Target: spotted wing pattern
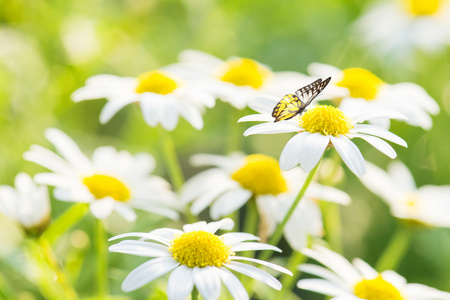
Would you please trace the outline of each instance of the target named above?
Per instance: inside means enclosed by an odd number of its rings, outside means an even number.
[[[274,108],[272,113],[272,117],[274,117],[276,122],[284,120],[288,120],[292,118],[296,115],[302,113],[305,109],[312,101],[315,98],[319,95],[328,84],[331,78],[331,76],[325,80],[319,79],[310,84],[303,87],[299,89],[293,94],[288,94],[283,97]]]

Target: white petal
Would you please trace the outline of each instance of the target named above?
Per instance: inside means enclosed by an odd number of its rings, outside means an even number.
[[[312,182],[308,189],[306,193],[306,197],[314,198],[319,199],[325,201],[332,202],[344,205],[348,205],[351,201],[351,197],[346,193],[340,190],[333,187],[321,185]]]
[[[183,231],[175,229],[165,228],[159,228],[161,229],[157,229],[153,230],[147,234],[148,235],[142,238],[147,239],[149,239],[157,241],[164,244],[165,245],[170,246],[171,241],[174,239],[175,235],[184,233],[183,232]]]
[[[183,116],[184,120],[185,118],[195,129],[200,130],[203,128],[203,120],[200,112],[198,108],[191,104],[185,102],[179,101],[179,113]]]
[[[87,86],[85,86],[76,90],[72,93],[71,98],[74,102],[79,102],[85,100],[90,100],[99,99],[107,97],[109,93],[108,92],[107,88],[95,88]]]
[[[95,200],[90,204],[90,210],[91,212],[95,217],[99,219],[103,219],[109,216],[112,212],[114,208],[114,201],[113,199],[108,197],[103,199]]]
[[[361,259],[357,258],[354,258],[352,262],[354,266],[358,269],[364,278],[375,278],[377,277],[379,273],[373,268],[371,266]]]
[[[45,135],[48,140],[54,145],[57,150],[69,163],[75,167],[80,170],[91,169],[92,165],[90,161],[81,151],[77,144],[69,137],[61,131],[55,128],[50,128],[45,131]]]
[[[211,266],[207,266],[202,268],[194,267],[193,271],[194,283],[200,294],[204,299],[212,299],[210,300],[218,299],[220,296],[221,286],[221,282],[219,274],[216,268]]]
[[[66,187],[69,185],[68,182],[68,178],[59,174],[55,173],[45,172],[47,173],[42,173],[36,174],[33,178],[37,184],[42,184],[57,187]]]
[[[64,175],[73,176],[74,172],[72,166],[65,160],[55,153],[41,146],[37,145],[33,145],[30,147],[30,151],[26,151],[23,156],[25,160],[33,162],[42,166],[56,173],[59,173]]]
[[[323,225],[321,219],[316,218],[311,216],[315,216],[317,214],[308,214],[305,211],[300,214],[295,212],[290,218],[285,226],[283,231],[285,239],[293,250],[300,251],[308,245],[308,236],[316,236],[320,237],[323,231]],[[303,218],[307,214],[307,218],[302,219],[298,219],[297,215],[301,215]],[[299,205],[295,211],[301,210]],[[313,221],[309,224],[305,225],[308,221]],[[308,199],[303,199],[302,202],[307,200]]]
[[[228,270],[224,268],[217,268],[218,272],[222,281],[229,291],[234,300],[247,300],[250,298],[249,297],[246,290],[242,284],[237,277]]]
[[[158,124],[161,118],[162,112],[163,101],[165,100],[163,96],[152,93],[145,93],[141,95],[140,107],[145,121],[149,126],[154,127]]]
[[[283,170],[289,170],[293,168],[300,163],[300,152],[303,151],[304,143],[305,139],[312,133],[306,132],[301,132],[289,140],[283,150],[280,156],[280,168]]]
[[[241,242],[243,243],[236,244],[230,249],[235,252],[244,251],[264,250],[272,250],[278,252],[282,252],[280,251],[282,250],[275,246],[268,244],[252,242]]]
[[[383,279],[399,289],[404,287],[407,286],[407,282],[405,278],[394,271],[390,270],[386,270],[386,271],[381,272],[381,276]]]
[[[276,226],[279,221],[280,209],[280,204],[282,200],[286,195],[272,195],[269,194],[265,195],[259,195],[256,197],[256,201],[258,212],[260,218],[263,222],[264,225],[259,232],[260,236],[265,238],[271,235],[274,231]],[[295,187],[299,182],[301,181],[297,181]]]
[[[199,64],[207,66],[212,69],[214,69],[218,67],[224,63],[223,61],[207,53],[200,51],[192,49],[185,49],[187,50],[183,50],[179,55],[178,58],[180,62],[188,63],[192,63]]]
[[[246,156],[246,154],[239,152],[233,152],[226,156],[200,153],[192,155],[188,161],[194,166],[214,166],[219,168],[220,170],[215,169],[217,173],[221,172],[223,176],[229,177],[229,174],[225,171],[230,170],[230,172],[234,172],[236,168],[240,167],[243,163]],[[201,173],[204,174],[204,172]]]
[[[345,282],[339,277],[336,274],[329,270],[320,266],[309,264],[301,264],[298,269],[302,272],[303,272],[317,276],[322,278],[330,282],[342,287],[348,286],[349,285]]]
[[[188,267],[184,265],[181,265],[175,269],[171,274],[168,281],[167,288],[167,296],[169,300],[185,300],[188,295],[192,292],[194,286],[193,273],[193,269]]]
[[[393,142],[402,146],[407,147],[407,145],[405,141],[396,135],[384,129],[380,128],[376,126],[363,124],[359,124],[355,126],[355,127],[352,131],[359,133],[367,134],[376,136],[387,140]]]
[[[342,72],[339,68],[330,65],[319,63],[311,63],[308,67],[307,69],[309,74],[319,76],[331,76],[333,77],[333,81],[338,81],[341,79],[339,78],[334,78],[336,77],[340,77]]]
[[[228,218],[225,218],[221,220],[216,222],[209,222],[203,230],[208,231],[206,232],[214,233],[218,230],[220,229],[227,230],[231,230],[234,226],[234,222],[232,219]]]
[[[387,169],[389,174],[399,187],[405,190],[410,191],[415,190],[416,186],[415,181],[411,173],[407,167],[402,163],[399,161],[395,161],[390,164],[389,164]]]
[[[177,267],[179,263],[171,257],[162,257],[153,259],[142,264],[133,270],[125,279],[122,284],[122,291],[129,292],[135,290],[141,287],[159,277],[169,272]]]
[[[349,292],[331,282],[321,279],[305,279],[298,281],[297,286],[298,288],[307,290],[319,293],[330,296],[345,296],[349,294]]]
[[[365,162],[363,157],[360,151],[356,145],[343,135],[342,135],[337,138],[333,136],[330,136],[331,141],[344,162],[349,168],[350,170],[358,176],[362,176],[366,171]]]
[[[205,187],[210,189],[203,192],[203,193],[199,198],[195,200],[191,208],[191,212],[195,215],[197,215],[207,207],[214,201],[222,194],[236,188],[236,182],[230,179],[223,182],[219,181],[217,177],[210,177],[212,178],[216,178],[216,187],[212,186],[209,179],[202,183]],[[202,188],[196,188],[200,190]]]
[[[163,105],[162,110],[162,116],[161,123],[164,128],[169,131],[173,131],[177,125],[178,121],[179,115],[177,104],[177,101],[175,101],[169,97],[166,97],[169,99],[166,99]]]
[[[126,237],[135,237],[146,238],[149,234],[147,233],[135,232],[131,232],[129,233],[119,234],[119,235],[109,238],[108,241],[111,241]]]
[[[173,208],[169,208],[163,207],[158,206],[153,203],[151,203],[135,205],[133,200],[133,203],[130,203],[133,207],[150,212],[150,213],[157,214],[163,216],[164,216],[173,220],[178,220],[180,216],[178,212],[174,211]]]
[[[274,121],[274,117],[273,117],[269,114],[255,114],[251,115],[248,115],[243,117],[238,120],[238,123],[242,122],[257,121],[271,122]]]
[[[361,300],[361,298],[359,298],[359,297],[348,294],[348,295],[334,297],[329,300]],[[412,300],[411,298],[410,300]]]
[[[330,141],[330,138],[319,133],[309,134],[302,142],[302,151],[299,152],[300,158],[300,164],[304,172],[308,172],[312,170],[317,164],[321,158]]]
[[[277,97],[268,95],[264,95],[264,96],[259,97],[249,103],[248,106],[253,110],[258,112],[262,114],[267,114],[271,115],[272,112],[274,107],[276,106],[280,99]]]
[[[124,107],[129,104],[137,101],[137,96],[136,98],[134,94],[126,94],[128,95],[124,95],[120,96],[120,101],[119,99],[111,98],[105,105],[102,109],[100,115],[100,123],[103,124],[107,123],[116,113]]]
[[[136,220],[137,216],[133,209],[128,206],[128,205],[123,203],[115,202],[115,205],[114,210],[122,216],[125,220],[129,222],[133,222]]]
[[[237,256],[233,256],[229,258],[232,260],[242,260],[254,262],[271,268],[278,271],[292,276],[293,275],[291,271],[278,265],[272,263],[257,259],[245,257]]]
[[[188,232],[202,230],[206,227],[207,223],[206,221],[201,221],[190,224],[187,224],[183,225],[183,230],[184,232]]]
[[[285,121],[281,121],[276,123],[269,122],[271,123],[265,123],[256,125],[251,127],[244,132],[244,136],[247,136],[255,134],[274,134],[281,133],[296,132],[300,130],[301,128],[291,123]]]
[[[161,257],[172,256],[172,252],[168,251],[168,247],[160,244],[155,243],[136,240],[125,240],[113,245],[109,247],[109,252],[117,252],[134,255],[148,257]]]
[[[352,118],[352,123],[361,123],[368,120],[380,118],[383,119],[391,119],[404,120],[408,120],[408,117],[400,112],[391,110],[384,109],[386,110],[376,110],[366,111]]]
[[[404,292],[407,299],[416,300],[420,300],[424,299],[429,300],[449,300],[450,298],[450,293],[441,291],[421,284],[408,284],[405,291]]]
[[[6,216],[14,220],[17,220],[18,216],[18,208],[20,201],[19,196],[15,189],[12,187],[7,185],[4,185],[0,186],[0,212],[1,212]]]
[[[371,191],[378,196],[391,205],[397,202],[398,199],[401,199],[401,195],[409,191],[409,189],[405,190],[403,186],[387,173],[383,170],[371,163],[367,161],[367,171],[365,175],[359,178],[364,185]]]
[[[229,245],[231,245],[245,241],[254,240],[259,240],[260,238],[252,234],[240,232],[236,232],[234,233],[226,233],[222,235],[221,236],[226,244]]]
[[[243,206],[251,197],[253,193],[250,190],[242,189],[236,189],[228,191],[219,196],[215,202],[211,207],[210,214],[212,219],[216,220],[221,217],[229,214],[237,210]]]
[[[396,158],[397,155],[395,151],[388,143],[377,137],[361,134],[348,134],[348,137],[352,138],[355,137],[363,139],[366,141],[378,150],[387,156],[392,159]]]
[[[313,249],[303,249],[302,252],[306,255],[321,263],[327,267],[339,276],[346,282],[351,286],[361,280],[361,275],[357,271],[353,265],[349,262],[342,256],[337,253],[316,244],[313,247]]]
[[[282,285],[281,284],[276,278],[264,271],[257,268],[253,266],[233,261],[232,262],[225,264],[225,266],[237,272],[241,273],[259,281],[277,290],[281,290]]]

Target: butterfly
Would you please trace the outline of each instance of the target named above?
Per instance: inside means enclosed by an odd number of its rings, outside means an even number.
[[[283,97],[277,104],[274,108],[272,112],[272,117],[274,117],[276,122],[284,120],[288,120],[292,118],[298,114],[301,114],[312,101],[314,99],[323,91],[330,81],[331,77],[324,80],[319,79],[299,89],[293,94],[288,94]]]

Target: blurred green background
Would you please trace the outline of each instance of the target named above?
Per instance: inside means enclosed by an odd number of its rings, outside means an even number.
[[[180,51],[190,48],[204,51],[223,59],[233,55],[251,58],[271,66],[276,71],[296,71],[304,73],[311,62],[329,63],[341,68],[363,67],[372,71],[388,83],[411,81],[423,86],[441,107],[441,113],[434,118],[433,128],[429,132],[394,121],[391,131],[407,140],[408,149],[395,146],[399,159],[408,165],[419,186],[427,184],[450,184],[450,117],[450,49],[436,54],[415,53],[408,63],[388,64],[371,49],[361,46],[358,38],[352,35],[349,26],[371,1],[341,0],[292,1],[258,0],[243,1],[183,0],[134,0],[120,1],[104,0],[50,1],[0,0],[0,184],[12,184],[16,173],[23,171],[33,174],[43,169],[23,160],[21,155],[33,144],[50,145],[42,134],[47,127],[58,127],[73,138],[88,155],[98,146],[110,145],[133,152],[148,151],[158,159],[157,174],[167,178],[158,147],[157,130],[146,125],[138,108],[131,105],[122,110],[106,125],[99,124],[98,117],[105,100],[86,101],[76,104],[70,100],[70,94],[90,76],[101,73],[132,76],[175,62]],[[348,258],[361,257],[373,266],[396,226],[385,204],[365,189],[356,177],[344,167],[347,177],[337,186],[352,195],[352,205],[342,208],[344,255]],[[197,132],[183,119],[173,134],[185,175],[189,177],[199,171],[187,163],[188,156],[199,152],[225,154],[224,149],[228,148],[230,127],[240,135],[251,124],[233,124],[236,119],[252,111],[237,112],[227,104],[218,101],[216,107],[204,113],[205,128]],[[419,231],[414,236],[408,253],[397,271],[410,281],[425,284],[450,292],[450,229],[428,229]],[[26,278],[29,271],[20,259],[20,233],[13,223],[0,216],[0,274],[8,278],[9,286],[16,294],[18,299],[44,299]],[[92,230],[92,217],[86,216],[82,224],[77,225],[78,230],[60,239],[57,251],[64,254],[64,263],[76,274],[75,285],[81,296],[92,296],[95,291],[92,281],[93,271],[89,235]],[[261,135],[238,139],[239,148],[248,153],[260,152],[278,157],[290,135]],[[121,295],[120,284],[128,272],[145,259],[111,254],[111,289],[114,294]],[[384,168],[390,160],[363,142],[357,142],[366,159]],[[160,219],[142,213],[140,221],[134,226],[125,224],[121,231],[149,231]],[[159,295],[147,287],[127,295],[135,299]],[[67,208],[67,204],[52,200],[54,217]],[[311,293],[302,292],[306,299],[323,299]],[[160,280],[163,289],[166,281]]]

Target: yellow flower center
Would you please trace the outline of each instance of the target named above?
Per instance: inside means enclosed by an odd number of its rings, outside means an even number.
[[[253,192],[256,195],[260,195],[269,194],[276,195],[287,191],[287,184],[281,173],[278,161],[271,157],[261,154],[254,154],[246,157],[245,160],[244,166],[239,169],[231,175],[232,179],[240,183],[242,187]]]
[[[441,0],[406,0],[407,3],[406,3],[408,11],[412,14],[416,16],[432,15],[436,13],[439,9],[441,6]]]
[[[349,89],[351,97],[356,98],[363,98],[367,100],[371,100],[375,98],[380,88],[384,83],[384,82],[375,75],[369,71],[361,68],[350,68],[342,71],[343,73],[343,79],[336,85],[342,87]]]
[[[364,279],[357,284],[354,289],[355,295],[360,298],[368,300],[402,300],[403,298],[398,290],[390,283],[386,281],[380,275],[376,278],[371,280]]]
[[[224,70],[220,78],[222,81],[229,82],[238,86],[250,86],[256,89],[260,88],[266,81],[269,76],[271,75],[271,71],[257,62],[253,60],[244,58],[240,58],[227,61],[223,67]]]
[[[344,135],[348,133],[353,126],[350,121],[341,110],[335,107],[328,105],[318,105],[304,112],[300,118],[299,123],[301,127],[308,131],[312,133],[320,133],[323,135],[331,135],[335,136]]]
[[[171,78],[169,74],[165,72],[156,70],[139,75],[137,78],[138,84],[135,90],[138,93],[150,92],[165,95],[170,93],[174,91],[179,85],[175,79]]]
[[[191,268],[196,267],[214,266],[219,267],[230,261],[228,256],[235,255],[235,253],[231,251],[231,246],[225,244],[222,237],[202,230],[197,231],[185,232],[175,237],[171,242],[169,249],[172,253],[175,260]]]
[[[88,177],[84,177],[83,184],[88,188],[92,195],[94,195],[96,199],[101,199],[106,197],[110,197],[117,201],[122,201],[124,202],[130,199],[131,194],[129,190],[126,185],[119,180],[113,177],[106,175],[96,174]]]

